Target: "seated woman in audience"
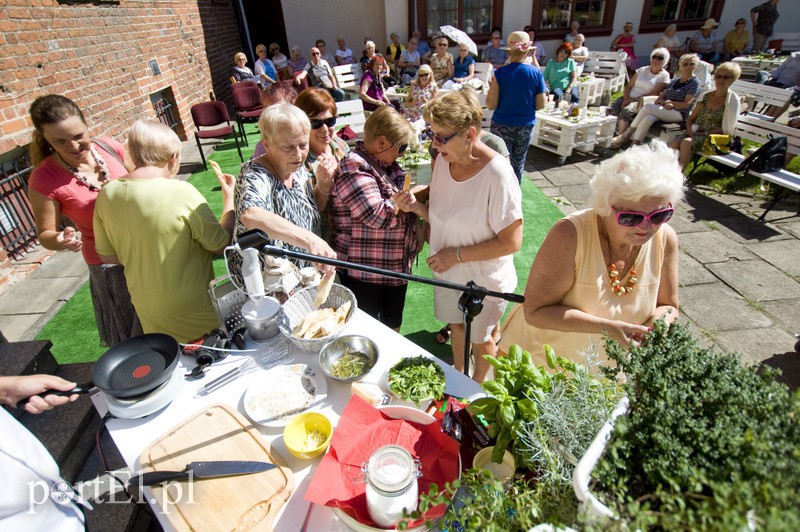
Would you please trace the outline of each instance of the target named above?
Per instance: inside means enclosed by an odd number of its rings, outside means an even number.
[[[583,71],[585,62],[589,56],[589,49],[584,45],[585,41],[585,36],[582,34],[578,34],[575,38],[573,46],[572,57],[576,64],[576,75],[580,77]]]
[[[139,120],[129,129],[127,147],[135,168],[131,173],[106,185],[98,196],[94,216],[95,245],[100,258],[106,263],[123,265],[132,300],[146,333],[157,332],[168,334],[181,343],[193,340],[218,327],[219,323],[208,295],[208,285],[213,278],[212,255],[221,253],[230,242],[233,223],[233,192],[234,176],[226,175],[220,180],[223,202],[221,221],[216,218],[202,194],[189,183],[174,178],[180,166],[181,141],[168,126],[153,121]]]
[[[465,44],[459,44],[459,57],[454,60],[453,67],[454,69],[453,74],[449,80],[443,84],[442,88],[446,90],[453,88],[458,89],[462,84],[469,83],[473,88],[480,89],[482,86],[482,82],[474,78],[475,72],[475,59],[470,55],[468,46]]]
[[[677,30],[676,24],[670,24],[665,30],[663,35],[658,40],[654,46],[654,49],[659,48],[665,48],[669,53],[669,60],[665,67],[671,76],[676,70],[678,65],[678,61],[680,57],[684,52],[681,47],[682,45],[680,40],[675,37]]]
[[[417,252],[417,215],[396,210],[395,198],[403,188],[405,173],[396,161],[414,139],[415,131],[407,120],[390,106],[384,106],[373,112],[365,123],[363,140],[339,162],[338,171],[331,191],[332,231],[333,247],[343,260],[402,273],[411,273],[411,267]],[[360,308],[389,327],[399,331],[401,324],[407,285],[406,281],[353,270],[338,269],[341,283],[352,290],[356,296]]]
[[[518,283],[512,257],[521,245],[523,230],[520,187],[509,161],[483,143],[480,138],[482,111],[476,92],[467,86],[463,90],[442,94],[430,102],[425,112],[425,118],[430,124],[427,133],[439,154],[431,177],[429,201],[427,205],[419,203],[411,192],[401,194],[398,200],[399,209],[416,213],[430,224],[430,253],[427,261],[436,279],[464,284],[472,280],[491,291],[512,292]],[[470,340],[475,356],[474,380],[481,382],[486,378],[490,366],[484,355],[496,356],[496,345],[492,335],[505,309],[505,301],[487,297],[482,311],[473,321]],[[463,355],[466,339],[462,313],[458,307],[459,293],[451,290],[434,287],[435,319],[450,324],[455,368],[463,370]]]
[[[403,85],[409,85],[417,74],[417,71],[421,64],[421,58],[419,53],[417,50],[417,39],[412,37],[408,42],[408,46],[402,53],[398,62],[398,65],[400,69],[400,80]]]
[[[673,123],[679,123],[685,121],[691,111],[699,91],[699,80],[693,75],[699,61],[697,54],[686,54],[680,58],[680,76],[673,79],[670,83],[659,95],[655,103],[644,105],[628,128],[622,133],[613,139],[612,147],[620,147],[631,139],[636,143],[643,142],[651,126],[657,121]]]
[[[96,323],[101,345],[111,347],[124,340],[142,333],[141,326],[131,302],[122,267],[105,265],[96,253],[93,232],[93,216],[97,195],[104,184],[127,174],[133,167],[126,159],[124,146],[106,136],[93,139],[89,132],[85,117],[79,107],[70,99],[60,95],[46,95],[36,99],[30,107],[30,116],[34,129],[30,146],[30,162],[33,168],[28,185],[28,193],[35,221],[37,236],[43,247],[52,250],[67,250],[81,253],[88,267],[90,292]],[[62,217],[68,217],[74,225],[62,228]]]
[[[327,208],[333,179],[338,163],[349,151],[347,143],[336,135],[334,128],[337,116],[336,103],[326,90],[315,88],[310,88],[303,91],[296,99],[295,105],[309,116],[311,127],[309,141],[309,150],[306,160],[305,165],[311,179],[319,212],[325,214]],[[322,226],[321,235],[325,238],[329,233],[329,225],[327,217],[323,216],[321,222]]]
[[[554,224],[534,258],[525,292],[525,303],[512,310],[502,328],[501,351],[507,353],[511,345],[517,344],[530,352],[535,364],[546,367],[543,345],[551,345],[557,355],[580,363],[584,361],[583,353],[599,353],[601,363],[607,363],[601,336],[607,335],[626,347],[644,342],[653,322],[662,318],[671,323],[678,318],[678,239],[674,230],[666,224],[683,195],[683,177],[675,152],[658,139],[649,144],[631,148],[600,164],[591,182],[590,208],[571,214]]]
[[[502,36],[500,30],[494,30],[491,35],[491,42],[483,49],[482,56],[482,61],[492,64],[493,68],[497,69],[503,66],[506,62],[508,58],[508,52],[502,45]]]
[[[310,49],[310,61],[303,72],[295,77],[295,84],[300,86],[307,77],[309,86],[326,89],[337,102],[344,99],[344,91],[338,87],[335,74],[328,62],[321,58],[321,53],[318,48],[314,47]]]
[[[250,68],[246,66],[247,58],[245,54],[241,52],[239,52],[234,55],[234,66],[232,70],[231,76],[235,82],[250,81],[256,83],[263,84],[262,78],[254,73]]]
[[[669,83],[670,77],[664,66],[668,63],[670,56],[665,48],[656,48],[650,54],[650,64],[639,68],[624,88],[623,95],[612,103],[608,110],[608,115],[618,116],[617,129],[619,133],[626,131],[628,127],[635,117],[643,96],[657,96]]]
[[[547,59],[545,48],[542,42],[536,40],[536,31],[530,26],[525,26],[523,31],[527,32],[532,48],[532,53],[525,58],[525,64],[531,64],[538,67],[546,64],[546,57]]]
[[[726,34],[723,41],[723,60],[728,61],[743,54],[749,43],[749,32],[745,30],[746,26],[746,20],[740,17],[735,23],[735,28]]]
[[[267,50],[266,46],[262,44],[258,44],[256,48],[257,59],[254,66],[254,74],[259,77],[259,84],[263,89],[278,81],[278,74],[272,61],[267,58]]]
[[[288,64],[288,58],[281,52],[280,47],[277,43],[271,43],[269,49],[272,61],[276,68],[280,79],[283,80],[291,80],[293,72]]]
[[[432,70],[429,65],[423,65],[418,69],[416,78],[411,82],[408,94],[404,102],[403,111],[406,117],[412,122],[420,119],[426,106],[436,95],[438,91],[438,87],[433,80]]]
[[[571,58],[572,48],[569,43],[561,43],[556,51],[555,57],[548,62],[544,72],[544,78],[550,92],[554,98],[554,103],[556,108],[568,93],[571,104],[579,102],[579,90],[577,84],[575,61]]]
[[[303,71],[308,63],[302,55],[301,50],[299,46],[293,46],[290,51],[290,58],[288,62],[288,66],[293,70],[293,77]]]
[[[391,105],[391,102],[385,93],[383,78],[388,72],[388,67],[385,60],[382,56],[376,54],[373,56],[363,74],[360,83],[359,97],[364,103],[364,109],[368,111],[372,111],[384,105]]]
[[[398,63],[402,54],[405,49],[401,43],[397,33],[394,32],[390,34],[390,42],[387,47],[386,52],[386,59],[390,67],[395,67]]]
[[[346,43],[344,36],[340,35],[337,38],[337,43],[338,47],[335,53],[335,58],[337,65],[345,65],[354,63],[354,58],[353,53],[351,49],[347,48]]]
[[[320,215],[316,198],[322,192],[313,186],[305,168],[309,148],[310,120],[303,111],[291,104],[279,103],[264,110],[259,120],[259,128],[265,150],[263,155],[245,163],[236,182],[234,199],[236,220],[234,240],[250,229],[260,229],[270,237],[269,243],[282,245],[289,249],[335,258],[336,254],[321,237]],[[241,256],[237,253],[230,253],[227,258],[230,272],[241,282]],[[307,261],[293,260],[300,267],[308,266]],[[333,270],[322,266],[323,270]]]
[[[718,66],[714,72],[715,90],[707,92],[698,98],[698,102],[686,122],[685,136],[677,139],[673,142],[672,147],[680,151],[679,161],[682,169],[686,168],[695,153],[701,149],[708,135],[713,134],[720,134],[733,135],[740,108],[740,101],[738,95],[729,89],[741,74],[740,66],[732,62],[727,62]]]
[[[362,72],[366,72],[370,70],[370,61],[376,57],[380,57],[384,59],[384,63],[386,63],[386,67],[381,71],[381,79],[383,82],[384,87],[392,86],[396,83],[395,79],[391,76],[390,69],[385,57],[378,52],[376,52],[376,44],[371,40],[367,39],[365,42],[365,49],[361,59]]]
[[[454,60],[452,55],[447,51],[448,43],[448,38],[443,36],[434,40],[433,48],[434,52],[430,58],[430,64],[434,76],[434,80],[440,87],[449,79],[453,77],[454,71]]]

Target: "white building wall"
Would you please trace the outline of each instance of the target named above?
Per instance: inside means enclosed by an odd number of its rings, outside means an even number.
[[[307,51],[318,37],[325,39],[331,52],[336,48],[335,38],[340,33],[345,36],[349,47],[358,55],[365,36],[373,37],[380,51],[385,49],[391,32],[396,30],[404,44],[408,39],[408,3],[415,0],[319,0],[311,1],[285,0],[282,3],[289,46],[298,45]],[[623,24],[628,20],[634,23],[637,36],[636,51],[641,64],[645,64],[654,44],[661,37],[659,33],[638,34],[638,26],[642,16],[644,0],[618,0],[613,25],[614,30],[611,36],[589,37],[586,45],[591,50],[608,50],[613,37],[622,31]],[[511,31],[520,30],[532,20],[533,0],[506,0],[504,4],[503,23],[504,39]],[[727,0],[721,17],[718,31],[721,37],[734,27],[735,20],[743,16],[748,22],[748,31],[752,34],[749,10],[765,0]],[[800,31],[800,0],[785,0],[777,5],[781,15],[775,27],[775,33]],[[549,59],[560,43],[560,39],[542,40]],[[691,36],[694,30],[677,32],[676,37],[682,41]]]

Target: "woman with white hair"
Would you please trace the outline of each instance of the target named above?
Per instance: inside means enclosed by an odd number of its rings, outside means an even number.
[[[583,353],[596,351],[605,362],[601,335],[608,335],[625,347],[643,342],[654,321],[662,318],[671,323],[678,317],[678,240],[675,231],[667,223],[684,194],[683,177],[675,152],[657,140],[649,144],[633,147],[600,164],[591,182],[591,208],[574,213],[559,221],[552,227],[533,261],[525,291],[525,303],[512,311],[504,325],[500,349],[506,353],[511,345],[517,344],[529,351],[537,364],[545,365],[544,344],[551,345],[558,355],[581,363]]]
[[[664,48],[656,48],[651,52],[649,65],[638,68],[623,90],[623,95],[612,103],[608,110],[608,115],[618,116],[617,131],[621,132],[626,131],[629,125],[633,121],[640,106],[642,98],[646,96],[657,96],[669,84],[670,76],[665,67],[670,58],[669,52]]]
[[[309,117],[299,108],[287,103],[279,103],[266,108],[259,119],[258,125],[264,150],[264,154],[245,163],[236,182],[235,195],[235,225],[234,240],[250,229],[260,229],[268,235],[270,244],[282,244],[288,249],[335,258],[336,254],[321,237],[321,220],[318,203],[326,193],[317,185],[313,184],[304,166],[308,155],[311,124]],[[228,256],[228,266],[232,275],[241,281],[241,255],[231,252]],[[292,260],[301,267],[306,266],[306,261]],[[327,272],[333,268],[323,267]]]
[[[665,48],[670,54],[670,59],[666,65],[667,70],[672,74],[676,71],[678,64],[678,60],[684,51],[681,48],[681,41],[675,37],[677,30],[677,24],[671,24],[666,27],[663,35],[658,40],[654,46],[654,48]]]
[[[213,278],[212,255],[221,253],[230,241],[233,222],[233,190],[234,176],[226,175],[219,179],[223,198],[223,214],[219,222],[201,193],[187,182],[173,179],[180,166],[181,141],[169,127],[154,121],[138,120],[128,132],[128,152],[136,168],[129,174],[107,184],[99,193],[94,212],[94,231],[96,251],[105,263],[123,265],[131,298],[145,333],[158,332],[169,334],[181,343],[196,339],[219,325],[207,292],[208,284]]]

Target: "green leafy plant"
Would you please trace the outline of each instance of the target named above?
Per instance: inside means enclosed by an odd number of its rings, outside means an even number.
[[[507,486],[493,477],[486,469],[471,469],[463,472],[461,478],[446,484],[442,490],[434,484],[430,486],[429,491],[420,495],[418,509],[405,517],[412,519],[418,519],[431,508],[442,504],[449,505],[445,514],[435,522],[427,520],[426,525],[431,528],[437,525],[440,530],[460,532],[465,530],[487,532],[527,531],[540,522],[538,507],[540,495],[534,486],[521,479],[513,481]],[[397,528],[404,531],[407,527],[407,522],[401,522]]]
[[[701,348],[685,326],[658,322],[643,345],[626,351],[613,341],[606,340],[606,354],[617,363],[617,368],[606,370],[611,378],[623,372],[628,378],[625,388],[631,402],[628,414],[617,419],[609,444],[594,473],[597,494],[621,519],[612,526],[631,529],[698,530],[743,530],[752,525],[769,530],[800,530],[797,494],[800,489],[800,398],[775,381],[776,371],[742,366],[736,355],[725,355]]]

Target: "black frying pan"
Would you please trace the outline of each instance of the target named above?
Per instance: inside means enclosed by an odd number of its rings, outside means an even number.
[[[67,396],[78,393],[88,393],[95,387],[114,397],[121,398],[129,398],[139,396],[150,392],[169,379],[178,362],[180,352],[178,342],[170,336],[162,333],[149,333],[123,341],[107,351],[98,359],[92,369],[92,382],[80,385],[69,391],[50,390],[39,395],[41,396],[52,395]]]

